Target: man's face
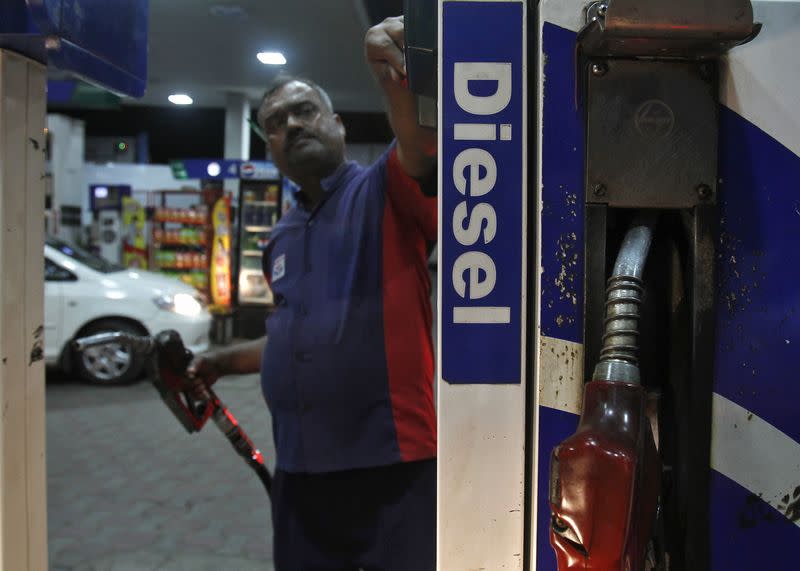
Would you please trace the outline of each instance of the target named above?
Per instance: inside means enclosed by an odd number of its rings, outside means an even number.
[[[344,160],[344,129],[340,117],[329,110],[315,89],[299,81],[292,81],[270,96],[263,104],[259,113],[259,118],[266,134],[273,159],[280,171],[296,181],[309,176],[323,177],[332,173]]]

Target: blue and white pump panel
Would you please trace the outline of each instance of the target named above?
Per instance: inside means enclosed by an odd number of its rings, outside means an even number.
[[[4,0],[0,5],[0,48],[14,51],[122,95],[141,97],[145,92],[147,72],[148,0]]]
[[[546,0],[526,5],[535,12],[536,29],[527,29],[525,2],[440,0],[440,80],[439,443],[438,569],[516,569],[554,571],[557,564],[548,537],[550,513],[547,501],[548,456],[555,445],[574,432],[580,410],[584,373],[584,120],[576,106],[575,46],[588,1]],[[711,463],[711,558],[713,571],[748,569],[792,570],[798,568],[792,548],[800,542],[800,385],[796,380],[800,351],[800,202],[796,189],[800,174],[800,73],[795,54],[800,41],[800,1],[753,1],[755,19],[764,26],[755,41],[732,50],[721,65],[718,227],[715,304],[716,326]],[[478,114],[462,107],[455,91],[465,78],[456,76],[458,63],[511,64],[510,113]],[[495,346],[503,320],[491,312],[497,323],[458,323],[454,309],[460,307],[509,307],[509,320],[522,326],[515,344]],[[500,67],[466,85],[473,96],[492,98]],[[529,112],[535,115],[535,161],[530,160],[524,131]],[[489,186],[490,169],[475,163],[491,154],[499,173],[491,191],[479,192]],[[527,481],[525,467],[525,406],[532,420]],[[521,179],[525,189],[520,198],[513,168],[512,147],[522,160]],[[535,43],[537,76],[529,75],[524,46]],[[524,279],[531,272],[535,298],[526,301]],[[519,380],[511,374],[509,360],[516,366],[517,348],[521,353]],[[513,117],[513,101],[522,95],[522,118]],[[468,161],[455,161],[468,148],[481,149]],[[507,276],[522,277],[518,291],[507,287]],[[528,233],[536,234],[535,247],[526,253],[525,242]],[[535,384],[526,403],[525,371]],[[536,219],[526,218],[527,200],[535,204]],[[479,252],[468,264],[456,262],[469,251]],[[502,124],[511,124],[511,140],[502,139]],[[494,269],[495,288],[489,288],[487,268]],[[532,323],[525,324],[526,305],[532,305]],[[526,488],[532,499],[525,511]],[[482,124],[465,128],[458,123]]]
[[[716,338],[711,455],[711,559],[713,571],[756,569],[790,570],[798,567],[791,550],[800,540],[800,389],[795,368],[800,358],[800,288],[800,203],[795,186],[800,177],[800,71],[794,54],[800,42],[800,1],[755,2],[755,20],[764,24],[760,35],[752,42],[731,51],[721,65],[718,228],[715,301]],[[555,445],[575,430],[582,394],[583,367],[584,157],[584,122],[574,103],[576,33],[582,27],[586,3],[578,0],[544,0],[539,7],[538,145],[540,158],[537,194],[541,240],[537,258],[540,274],[536,376],[538,422],[535,446],[538,492],[530,518],[534,532],[532,567],[541,571],[554,571],[557,564],[548,540],[549,511],[546,495],[549,454]]]

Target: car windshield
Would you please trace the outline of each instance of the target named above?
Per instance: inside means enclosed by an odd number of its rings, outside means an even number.
[[[105,273],[109,273],[121,271],[126,269],[122,266],[111,262],[97,255],[82,249],[74,245],[56,238],[48,237],[46,240],[46,244],[78,262],[83,264],[98,272]]]

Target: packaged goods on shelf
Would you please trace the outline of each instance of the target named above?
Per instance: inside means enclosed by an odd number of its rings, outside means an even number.
[[[158,222],[177,223],[192,224],[204,224],[207,222],[208,210],[206,205],[199,205],[192,208],[170,208],[161,206],[156,208],[154,218]]]
[[[221,189],[208,189],[195,191],[185,190],[166,190],[153,192],[149,203],[153,213],[151,226],[150,257],[152,267],[161,271],[164,275],[168,275],[194,286],[203,294],[208,294],[209,282],[210,242],[209,238],[213,228],[209,209],[223,194]],[[187,207],[186,204],[189,197],[196,197],[200,203]],[[170,206],[169,202],[178,198],[182,202],[181,207]]]

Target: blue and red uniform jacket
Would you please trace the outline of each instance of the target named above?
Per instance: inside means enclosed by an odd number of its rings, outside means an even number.
[[[261,363],[262,391],[272,414],[278,468],[288,472],[322,473],[432,458],[436,453],[436,424],[433,397],[433,369],[431,287],[427,263],[428,248],[437,238],[437,198],[424,196],[415,180],[407,176],[399,163],[394,143],[374,164],[366,168],[350,161],[321,182],[326,195],[313,212],[299,204],[277,223],[263,258],[263,268],[275,298],[275,309],[267,319],[267,342]]]

